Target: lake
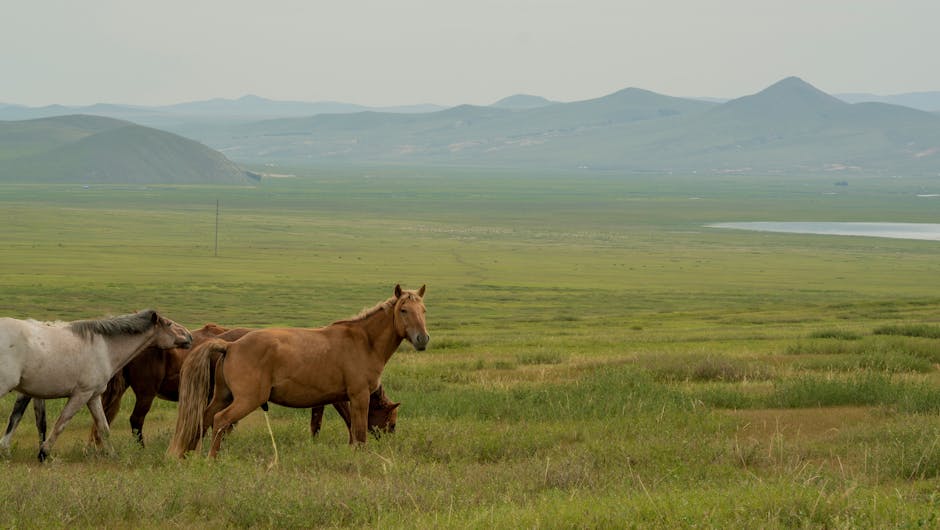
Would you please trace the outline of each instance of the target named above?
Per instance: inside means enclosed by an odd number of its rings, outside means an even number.
[[[926,223],[851,222],[730,222],[704,225],[709,228],[718,228],[770,232],[828,235],[876,237],[899,239],[930,240],[940,241],[940,224]]]

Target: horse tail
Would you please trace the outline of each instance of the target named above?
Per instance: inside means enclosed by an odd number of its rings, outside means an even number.
[[[220,339],[210,339],[195,347],[183,362],[180,373],[179,406],[176,428],[167,453],[180,458],[189,450],[197,448],[204,432],[203,418],[213,389],[213,364],[226,352],[229,343]]]
[[[127,382],[124,376],[123,370],[121,370],[110,379],[105,390],[102,395],[102,403],[107,413],[107,417],[109,424],[113,421],[120,409],[121,398],[127,389]]]

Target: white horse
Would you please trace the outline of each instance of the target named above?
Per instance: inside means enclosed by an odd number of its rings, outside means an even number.
[[[53,323],[0,317],[0,397],[14,390],[25,396],[42,399],[68,397],[67,401],[48,439],[41,443],[38,458],[43,462],[67,423],[84,404],[88,406],[99,434],[107,436],[109,429],[100,397],[111,378],[139,353],[152,344],[162,348],[178,347],[189,348],[193,339],[186,328],[147,309],[137,313],[112,318]],[[2,444],[8,444],[12,431],[3,437]]]

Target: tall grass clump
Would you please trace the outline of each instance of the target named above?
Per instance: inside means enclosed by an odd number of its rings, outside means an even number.
[[[858,340],[862,338],[862,335],[856,332],[842,329],[826,329],[816,331],[809,334],[809,338],[816,339],[827,339],[850,340]]]
[[[888,373],[927,373],[934,370],[934,366],[929,360],[904,353],[888,353],[883,355],[871,354],[856,355],[852,354],[837,354],[801,360],[792,365],[797,370],[836,372],[874,371]]]
[[[897,335],[913,337],[919,337],[935,339],[940,337],[940,326],[929,325],[925,324],[900,324],[896,325],[887,325],[879,327],[874,330],[874,334],[879,335]]]
[[[774,377],[773,369],[766,363],[720,355],[710,355],[704,356],[692,354],[685,355],[668,355],[646,356],[639,359],[639,364],[647,370],[657,381],[668,382],[727,382],[760,381],[768,380]]]
[[[907,355],[922,358],[934,363],[940,362],[940,348],[931,340],[926,340],[922,337],[879,334],[875,336],[864,337],[859,340],[848,341],[844,340],[822,339],[803,340],[786,346],[784,353],[788,355],[831,355],[848,354],[857,355],[888,356]]]
[[[775,387],[774,391],[768,398],[768,406],[783,408],[799,408],[841,406],[869,406],[894,404],[914,386],[895,380],[888,375],[881,373],[864,372],[845,377],[823,377],[807,375],[779,382]]]

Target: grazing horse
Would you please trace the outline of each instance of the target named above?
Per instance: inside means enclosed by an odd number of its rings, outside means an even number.
[[[44,461],[67,424],[82,405],[87,405],[92,415],[98,432],[108,435],[109,429],[100,397],[111,378],[144,349],[153,344],[162,348],[189,347],[193,338],[186,328],[150,310],[106,319],[51,323],[7,318],[0,319],[0,344],[9,345],[0,349],[0,397],[13,390],[27,396],[43,399],[69,397],[53,429],[51,436],[40,444],[38,459]]]
[[[180,368],[184,359],[191,350],[178,348],[164,349],[152,344],[133,359],[117,374],[110,380],[101,398],[107,421],[110,427],[119,411],[123,396],[128,388],[134,389],[135,405],[130,418],[131,430],[140,445],[144,447],[143,424],[156,396],[169,401],[178,401]],[[394,432],[397,419],[397,407],[401,404],[390,401],[381,387],[370,398],[369,429],[377,436],[382,432]],[[193,348],[214,337],[233,342],[253,329],[237,328],[228,329],[213,323],[209,323],[192,332]],[[32,398],[27,395],[20,394],[15,402],[4,437],[0,441],[0,450],[9,447],[10,440]],[[40,443],[45,440],[46,432],[45,401],[37,398],[33,403]],[[312,407],[310,428],[313,436],[317,435],[322,424],[323,406]],[[348,402],[340,402],[332,404],[349,428],[350,424]],[[91,430],[91,439],[97,446],[102,441],[94,425]]]
[[[179,414],[175,433],[168,452],[179,457],[198,446],[207,426],[211,423],[213,434],[209,457],[217,456],[223,434],[246,415],[269,402],[296,408],[304,408],[348,400],[350,408],[350,444],[366,443],[370,395],[379,387],[383,368],[403,340],[407,340],[419,351],[425,349],[429,341],[425,323],[424,286],[416,291],[406,291],[396,284],[392,297],[350,319],[338,321],[324,328],[273,328],[254,331],[231,343],[216,339],[208,341],[192,352],[184,363],[181,373]],[[213,378],[211,368],[214,355],[218,355]],[[214,382],[211,402],[206,406]]]
[[[381,384],[370,396],[369,404],[368,429],[377,439],[383,432],[394,433],[396,428],[398,409],[400,402],[392,402],[385,393]],[[311,419],[310,428],[312,436],[316,437],[321,429],[324,407],[320,405],[311,408]],[[335,409],[344,421],[351,435],[351,420],[348,401],[339,401],[332,404]]]

